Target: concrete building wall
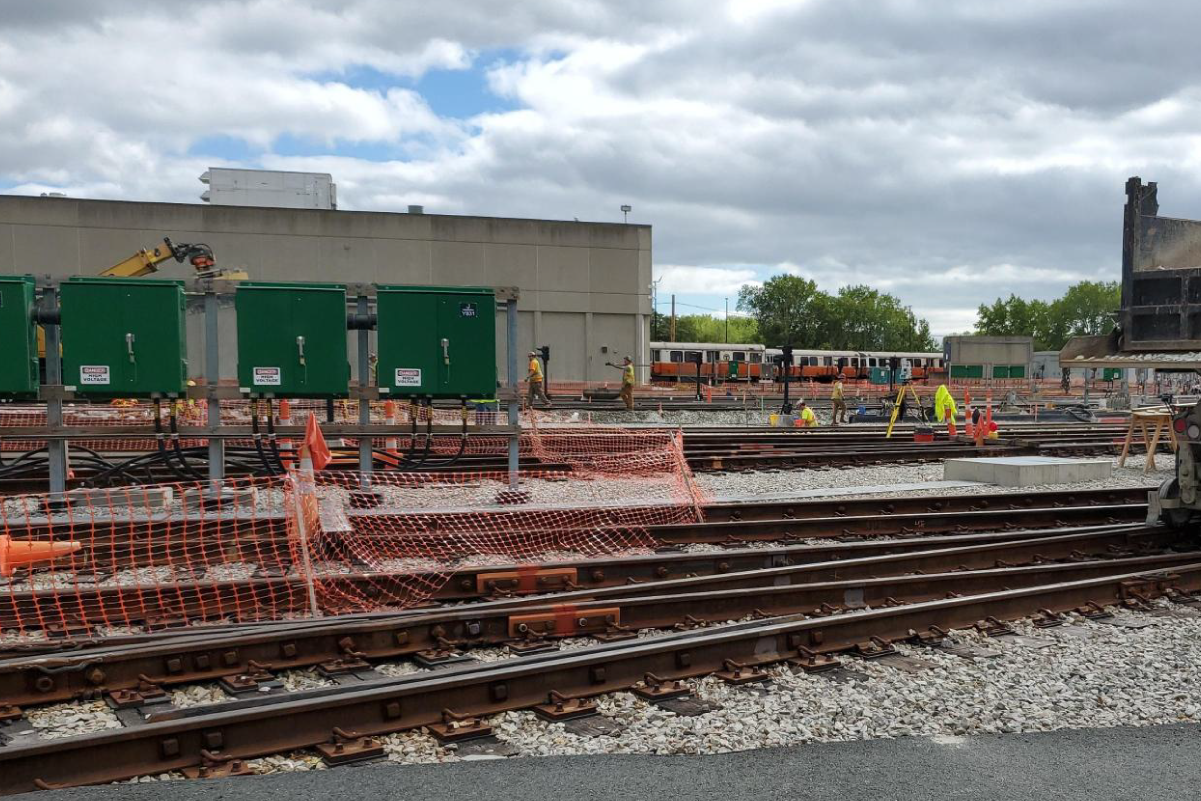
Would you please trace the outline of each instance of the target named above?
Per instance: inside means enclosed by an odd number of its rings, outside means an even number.
[[[647,380],[651,268],[651,226],[420,214],[218,206],[10,196],[0,196],[0,274],[94,275],[135,252],[169,237],[178,242],[205,242],[213,248],[219,268],[245,268],[254,280],[357,282],[441,285],[516,286],[521,290],[518,340],[524,377],[525,354],[535,345],[551,345],[551,380],[597,381],[617,376],[603,364],[629,353],[641,367],[642,380]],[[190,320],[190,372],[200,376],[204,370],[199,317]],[[233,321],[222,327],[222,376],[234,375]],[[190,277],[191,267],[170,262],[161,265],[160,277]],[[504,377],[503,324],[498,322],[498,373]]]
[[[1033,358],[1032,337],[1023,336],[1001,337],[979,336],[951,336],[944,339],[944,353],[951,365],[1026,365],[1028,369]]]

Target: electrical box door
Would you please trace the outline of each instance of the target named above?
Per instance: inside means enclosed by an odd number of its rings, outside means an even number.
[[[496,387],[495,293],[491,288],[379,286],[377,291],[378,385],[392,397],[481,399],[494,398]]]
[[[39,372],[36,327],[34,323],[35,280],[28,276],[2,276],[0,280],[0,396],[13,398],[20,397],[36,397],[39,383]]]
[[[238,285],[235,296],[239,385],[243,393],[292,398],[341,398],[349,395],[350,370],[347,349],[347,306],[345,285],[245,282]]]
[[[59,287],[63,362],[63,383],[80,395],[103,397],[133,397],[178,396],[185,393],[187,377],[184,287],[181,281],[136,280],[125,278],[72,278]]]

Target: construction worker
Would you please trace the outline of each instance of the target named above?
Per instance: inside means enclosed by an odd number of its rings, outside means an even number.
[[[836,379],[831,396],[833,407],[833,412],[832,425],[837,426],[841,418],[841,422],[846,423],[846,405],[844,399],[844,391],[842,377],[840,376]]]
[[[627,410],[633,410],[634,406],[634,401],[633,394],[635,382],[635,372],[632,360],[629,356],[625,356],[621,366],[611,365],[622,370],[622,386],[619,396],[624,403]]]
[[[935,417],[940,422],[946,422],[949,436],[953,437],[957,435],[955,421],[957,414],[957,408],[954,400],[946,385],[942,384],[937,389],[934,400],[935,408]]]
[[[529,351],[529,369],[527,380],[529,386],[528,395],[528,404],[532,409],[536,397],[540,397],[548,408],[554,408],[545,392],[543,371],[536,351]]]
[[[797,423],[798,427],[817,427],[817,422],[814,413],[807,405],[805,401],[801,400],[796,407]]]

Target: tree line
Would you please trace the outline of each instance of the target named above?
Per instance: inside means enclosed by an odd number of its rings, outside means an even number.
[[[741,288],[736,309],[746,316],[731,316],[728,321],[704,314],[677,316],[675,341],[706,343],[761,343],[771,346],[791,345],[801,349],[927,351],[935,349],[927,321],[919,318],[896,297],[865,286],[844,287],[833,295],[818,289],[815,282],[797,276],[778,275],[759,286],[746,285]],[[670,317],[655,313],[652,330],[653,341],[667,341],[670,337]]]
[[[812,280],[790,275],[778,275],[759,286],[743,286],[740,291],[737,308],[756,319],[763,342],[774,346],[787,345],[807,349],[866,351],[930,351],[935,349],[928,322],[918,317],[896,297],[862,285],[843,287],[835,294],[824,292]]]
[[[1107,335],[1116,325],[1112,314],[1120,308],[1120,284],[1116,282],[1083,281],[1069,287],[1063,296],[1053,301],[1027,300],[1012,294],[1006,299],[998,298],[991,304],[981,304],[978,309],[975,333],[980,335],[1003,336],[1025,335],[1034,337],[1034,350],[1061,350],[1071,336]]]

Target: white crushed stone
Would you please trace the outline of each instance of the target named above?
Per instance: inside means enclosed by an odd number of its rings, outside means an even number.
[[[428,672],[428,670],[417,665],[411,662],[392,662],[388,663],[381,663],[374,666],[376,672],[388,677],[396,678]]]
[[[597,698],[601,713],[620,722],[625,729],[614,736],[581,737],[525,711],[500,714],[490,720],[500,737],[518,748],[521,756],[614,753],[703,754],[807,743],[915,736],[940,737],[945,742],[975,734],[1121,726],[1142,726],[1201,720],[1201,683],[1193,678],[1201,658],[1201,617],[1184,619],[1121,611],[1118,618],[1151,622],[1145,629],[1126,629],[1076,618],[1071,625],[1085,627],[1092,636],[1083,641],[1060,629],[1037,629],[1025,622],[1013,626],[1023,636],[1051,640],[1052,646],[1041,649],[987,638],[973,632],[955,632],[955,637],[1002,653],[993,659],[969,659],[921,647],[898,644],[899,652],[933,665],[915,675],[881,662],[844,659],[844,666],[864,675],[864,680],[841,683],[780,665],[768,669],[773,679],[766,693],[729,685],[711,676],[687,682],[701,699],[721,704],[723,708],[694,717],[679,717],[625,692]]]
[[[234,699],[217,684],[199,684],[184,686],[171,690],[171,704],[178,708],[188,708],[226,702]]]
[[[121,728],[121,724],[114,711],[103,701],[79,701],[32,708],[25,711],[25,719],[37,730],[40,737],[46,739],[59,739],[109,729]]]
[[[318,674],[315,670],[291,670],[278,673],[276,677],[288,692],[295,692],[333,686],[335,682]]]

